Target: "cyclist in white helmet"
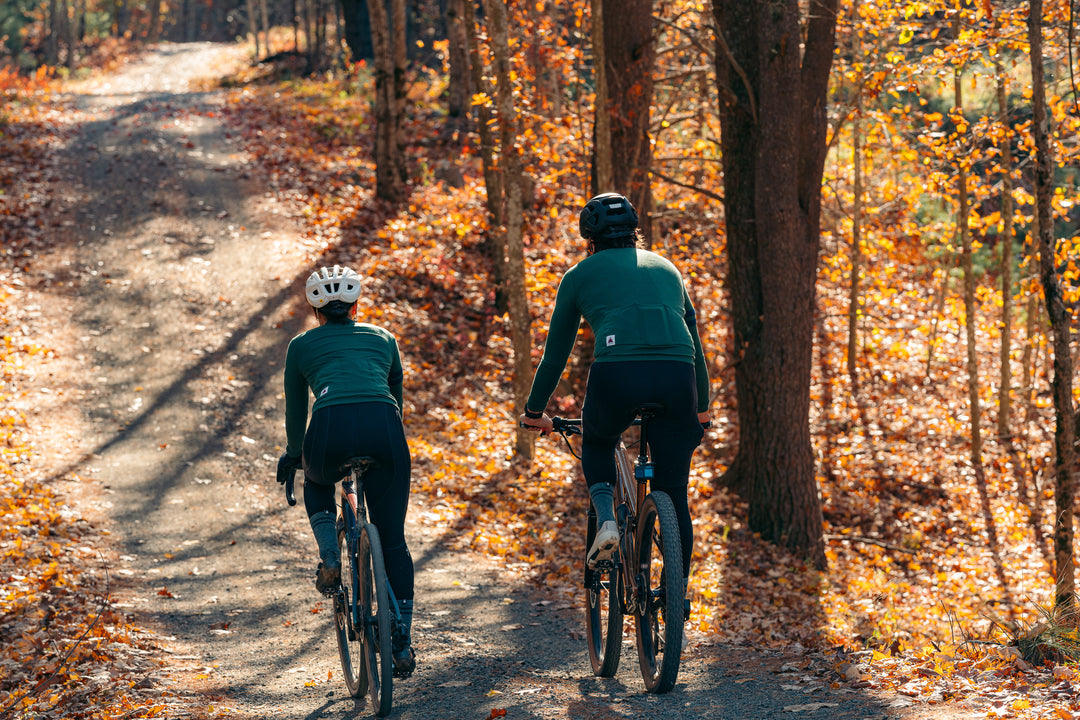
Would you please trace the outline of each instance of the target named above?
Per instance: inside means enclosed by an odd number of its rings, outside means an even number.
[[[343,461],[356,456],[374,457],[375,465],[364,475],[364,491],[371,521],[378,527],[389,582],[398,601],[406,630],[403,647],[396,644],[394,656],[395,671],[410,674],[416,665],[410,637],[414,592],[413,562],[406,541],[404,529],[410,485],[411,460],[402,422],[402,366],[395,336],[383,328],[355,320],[362,282],[355,271],[335,265],[312,273],[306,284],[306,296],[319,326],[295,336],[288,346],[284,374],[287,446],[278,463],[278,481],[283,483],[296,467],[304,466],[304,502],[320,556],[315,585],[322,594],[332,593],[339,582],[341,565],[336,528],[335,484],[342,479],[340,469]],[[315,396],[309,424],[308,417],[308,391]]]

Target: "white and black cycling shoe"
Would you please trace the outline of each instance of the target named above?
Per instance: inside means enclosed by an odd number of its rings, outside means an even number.
[[[589,568],[594,568],[597,563],[610,559],[618,546],[619,536],[616,521],[605,521],[598,531],[593,543],[588,552],[586,560]]]

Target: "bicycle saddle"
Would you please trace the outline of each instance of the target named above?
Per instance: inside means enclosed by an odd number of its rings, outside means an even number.
[[[653,417],[663,413],[665,407],[659,403],[644,403],[638,407],[637,414],[644,418],[645,417]]]
[[[343,475],[347,474],[355,469],[358,474],[363,474],[368,469],[376,463],[375,459],[367,456],[360,456],[350,458],[340,465],[339,472]]]

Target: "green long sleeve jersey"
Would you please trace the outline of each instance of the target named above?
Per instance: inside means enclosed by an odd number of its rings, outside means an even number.
[[[399,351],[395,337],[385,329],[371,324],[350,322],[346,324],[326,324],[299,334],[289,344],[285,360],[284,381],[286,412],[287,453],[294,458],[301,455],[308,414],[308,390],[314,397],[312,413],[323,406],[374,401],[392,403],[401,411],[403,374]]]
[[[579,262],[565,273],[559,285],[543,356],[535,374],[526,408],[538,412],[544,409],[561,376],[574,345],[581,319],[585,319],[595,335],[594,362],[657,360],[683,361],[694,364],[699,412],[707,411],[709,404],[709,381],[706,363],[697,327],[696,314],[680,274],[671,262],[653,252],[632,248],[602,250]]]

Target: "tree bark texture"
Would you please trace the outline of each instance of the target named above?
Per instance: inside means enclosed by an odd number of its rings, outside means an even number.
[[[367,0],[375,59],[375,111],[376,129],[375,133],[376,197],[391,203],[399,203],[404,193],[404,178],[400,171],[399,158],[401,150],[398,146],[398,125],[400,121],[396,114],[398,105],[396,97],[394,47],[396,43],[392,41],[390,21],[384,0]]]
[[[820,238],[821,182],[826,150],[826,108],[828,81],[835,44],[836,0],[810,2],[803,52],[798,1],[713,0],[717,31],[716,62],[720,101],[728,255],[727,283],[730,290],[735,349],[735,380],[740,444],[734,461],[723,480],[749,502],[749,526],[764,537],[802,554],[819,567],[825,567],[821,503],[810,439],[809,416],[816,273]]]
[[[524,411],[533,371],[531,356],[532,345],[531,316],[525,289],[525,270],[523,245],[522,162],[518,147],[516,108],[514,104],[510,57],[510,41],[505,0],[485,0],[493,56],[501,146],[502,176],[507,197],[506,214],[507,289],[512,328],[512,343],[514,351],[514,365],[513,384],[515,404],[515,415]],[[515,452],[518,457],[532,461],[534,449],[534,433],[519,427],[516,431]]]
[[[650,171],[653,152],[649,132],[650,112],[653,96],[653,77],[656,49],[653,21],[653,0],[593,0],[603,5],[603,51],[610,137],[611,169],[614,188],[628,197],[639,213],[641,230],[647,245],[651,246],[651,227],[652,199]]]
[[[1055,467],[1055,510],[1054,543],[1056,572],[1055,607],[1062,608],[1075,606],[1074,537],[1074,500],[1073,469],[1075,431],[1073,417],[1072,378],[1073,371],[1070,344],[1070,315],[1064,303],[1061,285],[1055,266],[1055,239],[1051,202],[1054,188],[1053,171],[1045,90],[1042,31],[1042,0],[1031,0],[1028,21],[1032,84],[1033,134],[1036,148],[1035,177],[1036,213],[1038,220],[1039,267],[1045,302],[1050,321],[1054,354],[1053,395],[1055,411],[1056,462]]]

